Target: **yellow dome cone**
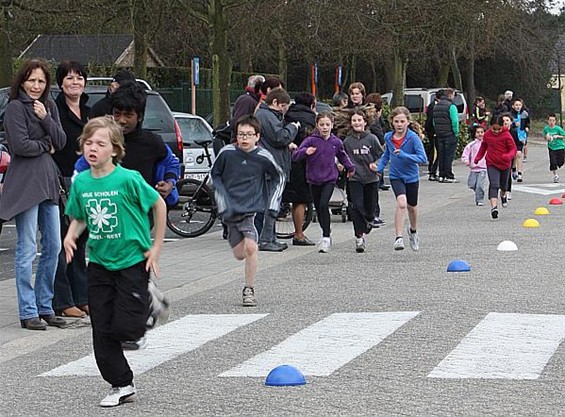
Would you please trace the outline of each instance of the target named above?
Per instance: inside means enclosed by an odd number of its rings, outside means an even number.
[[[534,214],[537,215],[546,215],[550,214],[548,209],[545,207],[539,207],[535,209]]]
[[[539,227],[539,223],[537,220],[533,219],[528,219],[524,221],[523,226],[523,227],[528,228],[535,228]]]

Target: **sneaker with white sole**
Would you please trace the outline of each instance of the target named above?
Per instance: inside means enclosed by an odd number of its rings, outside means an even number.
[[[484,202],[480,201],[477,201],[476,204],[478,206],[484,206]]]
[[[243,292],[243,298],[242,305],[246,307],[253,307],[257,305],[257,302],[254,293],[254,288],[248,287],[244,287]]]
[[[506,193],[506,197],[508,201],[512,199],[511,197],[511,193],[509,191],[507,192]]]
[[[407,230],[410,246],[413,251],[418,251],[419,249],[419,237],[417,233],[417,232],[412,233],[409,226],[408,225]]]
[[[357,253],[363,253],[365,250],[365,240],[362,236],[361,238],[356,238],[356,244],[355,248]]]
[[[394,250],[403,250],[405,247],[404,242],[402,237],[397,237],[393,245]]]
[[[144,336],[136,340],[130,341],[123,341],[121,342],[121,346],[123,350],[141,350],[146,348],[148,343],[147,338]]]
[[[322,253],[330,253],[331,249],[331,239],[328,237],[324,237],[320,240],[319,245],[319,252]]]
[[[100,403],[100,407],[114,407],[128,402],[132,402],[136,400],[136,389],[133,383],[129,385],[122,387],[112,387],[109,393]]]
[[[150,329],[156,326],[158,322],[161,324],[167,323],[170,313],[170,304],[167,298],[158,288],[153,280],[149,280],[148,287],[149,296],[150,300],[150,306],[149,310],[150,314],[148,319],[146,323],[146,328]]]
[[[555,175],[553,180],[555,184],[556,183],[559,183],[559,179],[560,179],[558,175]]]

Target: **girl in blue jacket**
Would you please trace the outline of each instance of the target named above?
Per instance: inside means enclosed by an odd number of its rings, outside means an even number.
[[[397,203],[395,214],[395,228],[396,238],[393,246],[394,250],[402,250],[405,248],[403,238],[404,214],[407,208],[409,221],[407,232],[410,242],[410,247],[415,251],[419,250],[419,238],[417,234],[417,207],[419,187],[419,169],[418,164],[427,164],[427,159],[423,145],[417,134],[408,128],[410,120],[410,111],[405,107],[397,107],[391,113],[389,117],[393,130],[385,135],[385,151],[379,163],[377,170],[382,179],[383,171],[390,161],[389,173],[390,181]]]

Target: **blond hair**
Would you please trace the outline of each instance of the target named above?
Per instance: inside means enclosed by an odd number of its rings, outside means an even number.
[[[399,116],[397,115],[404,114],[407,118],[409,122],[411,120],[411,116],[410,112],[407,108],[403,106],[399,106],[399,107],[394,108],[391,112],[389,116],[389,120],[391,124],[394,118],[394,117]]]
[[[119,163],[125,156],[125,143],[122,130],[119,124],[115,122],[112,116],[101,116],[89,120],[84,127],[82,133],[77,140],[79,140],[80,152],[83,153],[84,145],[85,141],[94,135],[95,132],[100,129],[107,129],[115,154],[112,159],[114,164]]]

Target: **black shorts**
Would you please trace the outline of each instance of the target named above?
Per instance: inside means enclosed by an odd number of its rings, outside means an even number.
[[[419,182],[410,183],[406,183],[402,180],[398,179],[391,179],[390,183],[396,198],[400,195],[406,195],[407,203],[408,205],[413,207],[417,206],[418,200],[419,186]]]
[[[550,171],[554,171],[563,166],[565,162],[565,149],[555,150],[549,149],[549,153]]]

